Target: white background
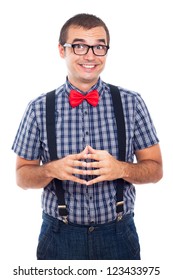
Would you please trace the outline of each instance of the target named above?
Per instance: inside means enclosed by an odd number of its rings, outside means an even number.
[[[136,186],[137,193],[135,213],[135,219],[140,239],[142,262],[146,262],[150,265],[163,265],[170,266],[173,248],[172,239],[173,234],[172,227],[172,197],[173,193],[172,172],[173,161],[172,128],[172,104],[171,100],[173,91],[172,78],[173,53],[172,33],[173,19],[172,14],[171,1],[141,0],[102,1],[96,0],[68,0],[64,1],[52,0],[8,0],[0,1],[0,135],[0,172],[1,176],[0,195],[0,215],[1,219],[0,242],[0,256],[4,261],[4,265],[15,263],[19,265],[23,262],[32,262],[36,260],[35,254],[41,222],[41,190],[24,191],[16,186],[15,179],[15,155],[11,150],[12,145],[20,120],[29,101],[42,93],[53,89],[64,83],[66,75],[64,61],[59,58],[57,47],[60,28],[68,18],[78,13],[85,12],[92,13],[102,18],[108,26],[111,36],[111,42],[106,67],[101,77],[104,81],[124,87],[141,93],[150,111],[157,130],[163,155],[164,171],[164,178],[157,184],[140,185]]]

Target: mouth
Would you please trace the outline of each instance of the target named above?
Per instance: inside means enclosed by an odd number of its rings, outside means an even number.
[[[87,69],[91,69],[95,67],[95,65],[82,64],[82,68],[83,67]]]
[[[97,65],[95,64],[80,64],[80,65],[83,69],[90,70],[95,69]]]

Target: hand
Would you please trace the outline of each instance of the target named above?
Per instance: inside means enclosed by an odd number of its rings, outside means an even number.
[[[123,170],[123,166],[121,162],[117,160],[111,155],[106,151],[102,150],[96,150],[91,147],[92,146],[87,146],[87,150],[86,148],[85,151],[84,158],[94,160],[93,162],[86,162],[85,165],[87,169],[94,168],[93,170],[85,170],[82,174],[89,175],[96,175],[97,177],[91,180],[86,183],[87,186],[103,181],[109,181],[117,179],[122,177]]]
[[[82,184],[87,184],[87,181],[80,178],[74,175],[85,175],[85,170],[79,169],[79,167],[84,167],[86,166],[85,157],[88,151],[88,149],[87,147],[81,152],[82,153],[69,155],[61,159],[50,162],[47,166],[51,177],[54,178],[56,178],[60,180],[69,180]]]

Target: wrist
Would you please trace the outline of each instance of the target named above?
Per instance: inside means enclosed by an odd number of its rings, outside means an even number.
[[[43,176],[44,176],[48,179],[49,178],[50,179],[54,179],[54,177],[52,175],[52,171],[51,164],[52,166],[51,162],[49,162],[47,163],[42,166],[43,168],[43,174],[44,172]]]
[[[120,166],[121,173],[120,178],[127,179],[129,178],[129,163],[123,162],[121,162],[121,168]]]

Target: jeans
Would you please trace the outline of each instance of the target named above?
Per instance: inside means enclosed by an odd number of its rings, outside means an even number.
[[[133,215],[131,214],[126,215],[119,221],[114,221],[106,224],[96,225],[84,225],[66,224],[61,221],[43,213],[43,220],[37,250],[37,259],[40,260],[140,260],[140,248],[139,241],[134,222]]]

